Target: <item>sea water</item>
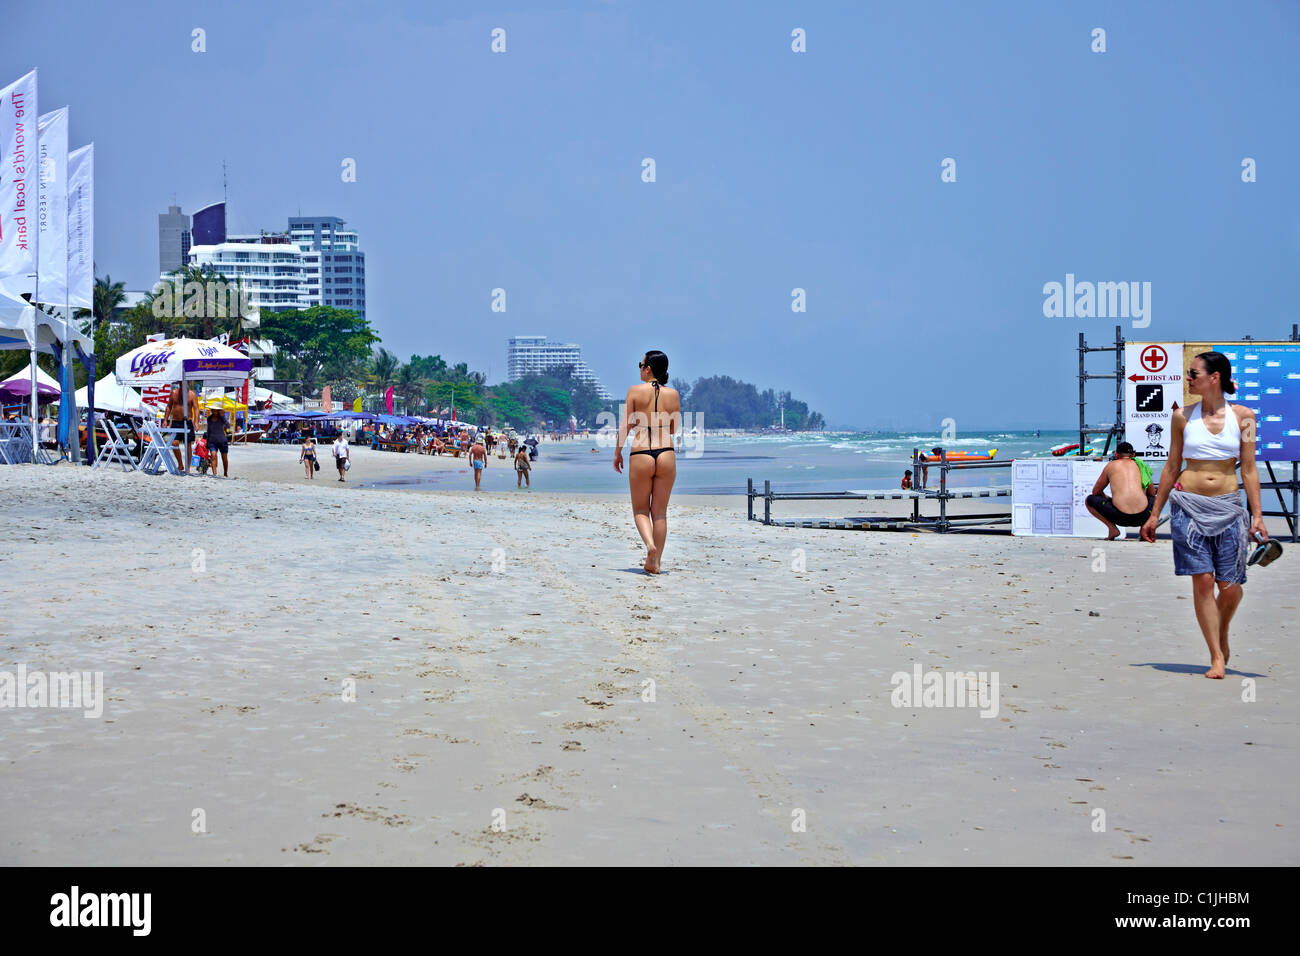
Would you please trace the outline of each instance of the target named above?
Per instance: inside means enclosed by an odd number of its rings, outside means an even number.
[[[678,453],[674,494],[743,495],[750,477],[760,490],[767,479],[777,492],[897,490],[915,447],[927,451],[938,444],[953,452],[985,453],[996,447],[998,461],[1050,455],[1052,446],[1078,441],[1077,432],[1045,430],[1037,434],[1033,431],[975,432],[945,441],[938,433],[795,433],[699,438],[688,452]],[[627,494],[629,453],[624,452],[624,473],[613,471],[613,449],[591,437],[568,440],[542,442],[531,476],[534,489],[559,492]],[[409,488],[414,491],[474,487],[467,463],[463,470],[361,483],[363,487]],[[949,471],[949,487],[971,488],[1010,484],[1010,469],[971,469]],[[482,484],[487,491],[516,487],[516,479],[511,460],[491,457]],[[930,468],[929,487],[937,485],[937,469]]]

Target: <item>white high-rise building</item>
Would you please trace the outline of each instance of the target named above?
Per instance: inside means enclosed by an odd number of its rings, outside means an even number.
[[[210,267],[230,281],[240,280],[249,294],[252,306],[257,310],[272,311],[309,308],[313,304],[307,292],[307,279],[310,269],[300,248],[283,235],[238,236],[232,235],[223,243],[206,246],[193,246],[189,252],[189,265]]]
[[[580,345],[554,342],[548,342],[546,336],[515,336],[508,340],[507,372],[509,381],[515,381],[526,375],[539,374],[559,366],[568,365],[573,367],[575,377],[592,385],[601,399],[607,402],[613,398],[594,373],[582,359]]]

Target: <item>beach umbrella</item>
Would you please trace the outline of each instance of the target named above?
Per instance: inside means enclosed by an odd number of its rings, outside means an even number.
[[[0,398],[15,401],[28,398],[31,394],[32,382],[32,366],[30,362],[23,370],[0,382]],[[42,404],[51,401],[62,395],[59,383],[37,366],[36,370],[37,398]]]
[[[147,343],[119,357],[116,364],[116,376],[119,384],[137,386],[175,383],[184,380],[197,380],[228,386],[243,385],[251,372],[251,359],[236,350],[213,341],[181,338]]]
[[[200,400],[200,406],[206,409],[219,409],[225,411],[246,411],[248,406],[224,395],[213,396],[207,397]]]

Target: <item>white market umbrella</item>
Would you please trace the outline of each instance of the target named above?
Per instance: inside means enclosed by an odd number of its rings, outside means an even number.
[[[211,385],[238,386],[248,379],[251,369],[251,360],[237,350],[213,341],[181,338],[150,342],[119,357],[116,364],[116,379],[120,385],[146,386],[196,380],[201,380]]]

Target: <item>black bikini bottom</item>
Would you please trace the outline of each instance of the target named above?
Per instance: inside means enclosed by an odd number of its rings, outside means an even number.
[[[657,449],[644,449],[630,452],[630,455],[642,454],[649,455],[657,461],[658,456],[665,452],[673,452],[676,450],[670,446]]]

